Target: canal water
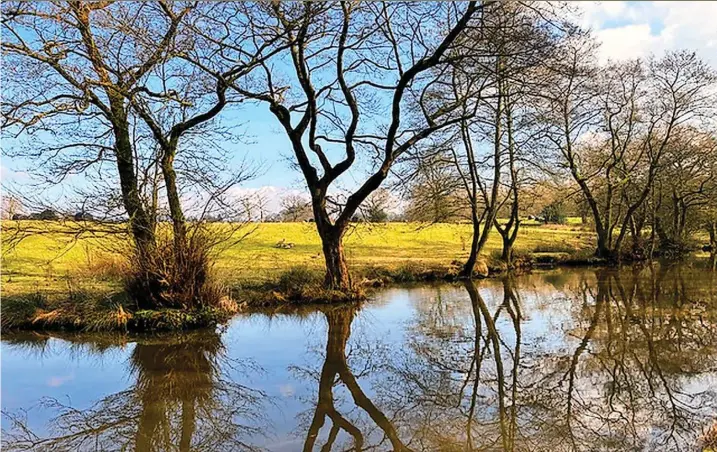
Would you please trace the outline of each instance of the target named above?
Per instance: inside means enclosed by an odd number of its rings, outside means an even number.
[[[3,333],[2,338],[2,450],[91,450],[190,451],[260,450],[283,451],[317,450],[434,451],[607,451],[706,450],[717,441],[717,274],[697,263],[609,269],[561,269],[467,283],[410,286],[381,290],[364,304],[281,309],[240,315],[218,330],[168,335],[131,336],[46,333]]]

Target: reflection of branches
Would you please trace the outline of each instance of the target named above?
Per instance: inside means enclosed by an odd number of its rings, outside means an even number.
[[[135,345],[130,358],[131,371],[136,375],[135,384],[127,390],[105,397],[86,410],[79,410],[52,399],[44,399],[39,407],[59,413],[50,423],[50,431],[59,432],[56,436],[40,437],[29,429],[21,416],[6,413],[13,422],[12,430],[3,434],[3,448],[9,450],[82,450],[86,449],[115,450],[135,449],[140,450],[251,450],[255,448],[242,438],[261,433],[259,409],[265,398],[264,394],[228,379],[220,360],[223,346],[219,336],[214,334],[196,334],[162,341],[139,342]]]
[[[355,450],[363,450],[364,436],[358,428],[338,412],[334,405],[333,389],[336,379],[344,384],[349,391],[355,405],[365,411],[373,421],[384,433],[392,445],[394,451],[410,451],[401,441],[396,430],[389,420],[364,393],[354,375],[349,367],[346,354],[346,347],[351,331],[351,323],[355,314],[355,310],[351,308],[327,309],[325,313],[328,324],[328,335],[325,358],[320,375],[319,382],[318,399],[312,420],[308,430],[303,450],[311,451],[327,417],[332,421],[332,425],[327,442],[321,450],[330,451],[340,430],[344,430],[353,437]]]
[[[717,395],[704,378],[715,373],[715,314],[704,304],[716,296],[685,268],[649,272],[626,268],[558,275],[550,274],[525,277],[550,290],[529,292],[515,286],[521,279],[511,275],[502,280],[502,295],[491,280],[482,282],[480,288],[467,282],[469,303],[442,287],[439,301],[418,305],[418,317],[410,328],[409,350],[390,366],[390,385],[379,394],[398,408],[411,407],[397,420],[400,431],[412,431],[411,444],[421,444],[424,449],[575,450],[629,450],[655,447],[682,450],[695,441],[701,425],[717,412]],[[570,331],[545,328],[557,320]]]
[[[495,362],[495,366],[497,377],[498,398],[499,412],[499,419],[502,445],[504,450],[512,450],[513,446],[509,442],[505,418],[506,411],[505,404],[505,377],[500,346],[499,334],[496,328],[495,323],[488,309],[475,284],[472,280],[467,280],[465,285],[470,297],[474,312],[479,311],[486,325],[488,332],[488,336],[493,348],[493,355]]]
[[[581,309],[589,315],[587,326],[564,371],[545,372],[538,384],[551,388],[540,402],[545,410],[556,410],[551,416],[564,420],[565,431],[561,433],[557,423],[552,423],[558,435],[569,438],[573,451],[591,448],[600,443],[622,448],[665,447],[681,449],[694,440],[699,424],[705,420],[705,413],[717,408],[714,391],[707,388],[699,389],[702,384],[700,376],[714,371],[714,359],[704,352],[714,347],[714,324],[700,312],[694,315],[701,308],[692,299],[698,293],[699,281],[691,285],[672,270],[649,271],[647,275],[639,268],[629,269],[604,269],[596,272],[596,282],[582,285],[579,295],[583,300]],[[686,374],[694,381],[690,390],[683,389]],[[556,385],[551,383],[555,374],[563,374]],[[651,431],[649,438],[642,435],[648,427]],[[567,387],[564,392],[560,389],[567,380]],[[596,294],[590,289],[594,284],[597,288]]]

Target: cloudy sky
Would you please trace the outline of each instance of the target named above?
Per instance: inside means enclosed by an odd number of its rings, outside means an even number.
[[[579,20],[584,27],[592,29],[594,34],[602,43],[600,54],[601,60],[635,58],[654,53],[658,55],[667,50],[686,49],[695,50],[705,60],[717,68],[717,26],[714,21],[717,16],[717,2],[589,2],[580,2],[581,16]],[[250,138],[236,153],[239,160],[245,156],[264,167],[262,174],[239,189],[237,194],[260,193],[271,199],[268,206],[271,211],[278,207],[278,199],[288,191],[301,193],[305,190],[299,173],[291,168],[291,157],[289,144],[265,105],[249,108],[241,113],[252,126],[246,128]],[[23,179],[27,177],[21,170],[28,162],[15,162],[3,158],[0,162],[0,177],[4,182]]]
[[[581,2],[583,12],[582,23],[593,30],[596,36],[602,43],[600,58],[624,59],[645,56],[651,53],[660,54],[666,50],[695,49],[702,58],[717,66],[717,26],[714,21],[717,16],[717,2],[687,2],[681,1],[659,2],[633,2],[610,1],[606,2]]]

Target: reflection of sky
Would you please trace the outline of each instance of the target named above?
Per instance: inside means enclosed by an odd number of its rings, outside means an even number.
[[[128,360],[134,345],[129,345],[124,348],[115,348],[98,355],[88,350],[71,346],[66,342],[56,339],[50,339],[43,351],[3,342],[2,347],[2,410],[15,411],[19,409],[28,409],[43,397],[51,397],[77,408],[87,408],[102,397],[122,391],[131,384],[131,378],[128,374]],[[53,414],[40,409],[34,409],[28,416],[30,426],[42,432],[43,426]]]
[[[271,316],[260,314],[236,316],[222,335],[227,360],[219,360],[230,380],[266,393],[272,401],[264,405],[264,413],[271,422],[268,436],[252,438],[253,442],[265,445],[273,450],[295,450],[302,445],[317,397],[317,380],[325,354],[327,326],[324,313],[310,312],[301,316],[282,314]],[[382,290],[363,306],[351,324],[351,334],[346,351],[351,369],[365,394],[378,405],[388,380],[399,378],[396,373],[381,371],[392,365],[399,369],[403,359],[422,365],[426,357],[416,353],[413,343],[423,341],[430,346],[446,347],[449,355],[470,352],[474,318],[470,298],[462,284],[440,284]],[[129,360],[134,344],[101,352],[52,338],[43,351],[3,341],[2,350],[2,409],[13,412],[32,407],[43,397],[54,397],[76,408],[85,409],[104,397],[121,391],[134,383],[135,375],[129,375]],[[590,315],[582,312],[583,299],[577,290],[580,281],[594,281],[594,272],[577,271],[532,275],[515,278],[523,319],[521,326],[521,382],[540,381],[541,362],[571,357],[587,327]],[[366,434],[367,444],[381,434],[364,412],[354,406],[349,393],[341,384],[334,387],[335,408],[361,427],[370,426],[371,431]],[[582,398],[600,400],[609,381],[608,375],[597,371],[588,378],[577,377],[576,388]],[[717,386],[716,374],[669,376],[680,390],[688,393],[704,391]],[[490,313],[494,314],[503,302],[503,286],[500,280],[484,280],[477,284]],[[515,333],[511,319],[504,307],[496,323],[502,343],[502,354],[514,346]],[[53,413],[36,408],[29,412],[30,426],[40,434]],[[495,400],[494,390],[487,387],[479,389],[487,401]],[[493,406],[488,404],[480,414],[489,418],[495,415]],[[581,358],[581,366],[588,365],[589,346]],[[400,391],[405,386],[388,384],[388,390]],[[372,373],[357,375],[365,368],[375,369]],[[325,439],[329,428],[323,428],[320,438]],[[506,354],[504,364],[509,370],[511,362]],[[338,443],[350,441],[343,433]],[[644,418],[645,428],[651,425],[650,418]],[[434,330],[424,327],[428,324],[439,326]],[[231,367],[230,362],[248,364]],[[435,316],[439,309],[442,317]]]

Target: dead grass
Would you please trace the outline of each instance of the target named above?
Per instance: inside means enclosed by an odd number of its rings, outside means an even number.
[[[702,435],[700,443],[700,447],[703,452],[717,452],[717,421],[715,421],[709,429]]]
[[[4,297],[2,301],[1,325],[3,329],[63,330],[80,331],[124,331],[181,330],[213,325],[225,321],[238,311],[238,304],[228,297],[222,298],[215,306],[189,311],[177,309],[138,310],[135,303],[128,298],[126,293],[103,295],[76,288],[66,296],[51,300],[42,294],[36,293],[25,296]]]
[[[196,228],[188,237],[183,246],[177,246],[170,234],[158,234],[156,246],[150,253],[140,253],[135,251],[131,254],[124,278],[126,291],[141,309],[173,308],[192,311],[215,305],[226,295],[226,291],[217,280],[213,272],[214,257],[213,252],[214,243],[210,236],[211,231]]]

